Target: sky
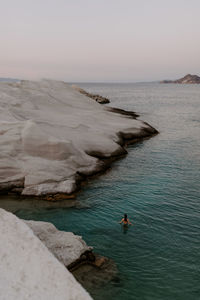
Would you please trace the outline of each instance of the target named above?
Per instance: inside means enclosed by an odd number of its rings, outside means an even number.
[[[58,0],[0,0],[0,77],[5,77],[37,80],[43,78],[62,80],[70,82],[126,82],[149,81],[179,78],[189,73],[200,75],[200,0]]]

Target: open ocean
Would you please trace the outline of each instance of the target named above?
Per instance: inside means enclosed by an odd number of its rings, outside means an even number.
[[[81,203],[78,208],[58,208],[30,207],[16,209],[16,213],[20,218],[49,221],[53,223],[60,230],[72,231],[76,234],[81,235],[88,244],[94,246],[95,252],[110,257],[116,262],[119,272],[117,281],[110,282],[99,289],[94,289],[90,291],[95,300],[186,300],[200,300],[200,175],[200,85],[184,85],[151,83],[119,84],[81,83],[80,86],[88,91],[108,97],[111,101],[111,106],[134,111],[140,114],[140,119],[146,121],[158,130],[160,134],[148,140],[143,141],[128,147],[129,154],[123,159],[118,160],[113,164],[112,169],[105,174],[89,182],[78,196],[77,201]],[[124,232],[118,222],[122,217],[125,212],[134,225]]]

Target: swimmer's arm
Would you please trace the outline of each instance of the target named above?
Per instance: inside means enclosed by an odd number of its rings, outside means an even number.
[[[124,221],[124,217],[119,223],[120,224]]]
[[[129,220],[128,218],[127,220],[129,225],[133,225]]]

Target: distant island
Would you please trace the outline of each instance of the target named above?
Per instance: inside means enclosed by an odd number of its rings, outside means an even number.
[[[170,83],[185,84],[200,84],[200,77],[196,75],[187,74],[187,75],[177,80],[164,80],[159,83]]]

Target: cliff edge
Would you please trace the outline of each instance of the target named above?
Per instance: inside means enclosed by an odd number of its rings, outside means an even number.
[[[112,111],[110,107],[106,107],[101,105],[75,90],[64,82],[43,80],[39,82],[29,81],[23,81],[15,83],[0,83],[0,192],[6,193],[11,191],[23,195],[45,197],[50,200],[55,199],[66,198],[78,190],[82,180],[105,169],[110,161],[112,159],[126,153],[124,146],[126,142],[133,141],[154,135],[158,132],[147,123],[134,118],[129,114],[122,114],[120,110]]]

